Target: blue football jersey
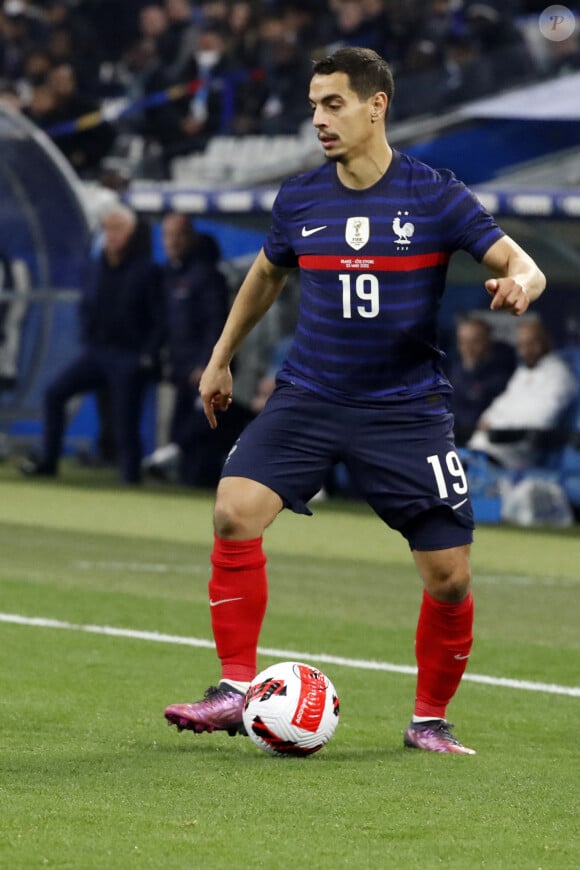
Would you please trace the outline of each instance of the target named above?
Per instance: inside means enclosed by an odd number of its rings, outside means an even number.
[[[374,185],[361,191],[345,187],[338,179],[335,164],[329,162],[312,171],[287,180],[280,189],[272,210],[272,225],[263,248],[268,259],[275,265],[300,268],[301,282],[299,315],[295,336],[278,377],[342,402],[366,404],[451,389],[440,365],[444,355],[437,345],[437,318],[450,255],[459,248],[468,251],[478,262],[503,233],[472,193],[449,170],[437,170],[394,150],[392,162],[384,176]]]

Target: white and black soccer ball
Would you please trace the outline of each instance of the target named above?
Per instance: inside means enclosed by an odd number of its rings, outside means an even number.
[[[306,756],[318,751],[331,739],[339,720],[339,700],[334,686],[326,675],[313,666],[298,662],[283,662],[268,667],[257,675],[250,685],[245,697],[243,713],[243,722],[248,735],[257,746],[274,755]]]

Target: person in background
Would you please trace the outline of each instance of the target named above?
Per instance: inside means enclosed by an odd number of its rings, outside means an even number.
[[[165,331],[165,317],[159,267],[148,257],[134,250],[137,222],[136,214],[124,205],[116,204],[102,218],[103,248],[99,258],[89,257],[81,289],[80,317],[82,346],[79,355],[48,385],[44,398],[44,427],[42,456],[38,459],[26,461],[20,467],[23,474],[35,476],[53,476],[57,474],[66,422],[66,404],[72,397],[106,388],[110,397],[117,458],[124,483],[135,484],[140,481],[142,450],[140,432],[140,419],[146,386],[155,378]]]
[[[464,446],[473,433],[482,414],[492,401],[504,388],[516,365],[516,357],[513,348],[506,343],[493,341],[491,327],[488,322],[476,316],[470,316],[461,320],[457,326],[456,337],[458,359],[450,366],[449,377],[453,387],[452,406],[455,419],[455,438],[457,446]]]
[[[102,121],[97,127],[85,129],[81,124],[70,134],[55,136],[55,143],[82,178],[95,178],[98,174],[101,161],[109,152],[115,137],[112,125],[106,121]],[[88,98],[80,91],[74,67],[66,62],[56,65],[48,72],[46,84],[50,94],[52,104],[42,120],[45,126],[49,127],[74,120],[98,110],[98,104],[94,99]]]
[[[211,235],[197,233],[188,215],[174,212],[166,215],[162,223],[163,244],[167,259],[163,272],[164,293],[167,309],[167,362],[165,376],[175,387],[174,405],[170,423],[169,442],[144,460],[145,469],[155,476],[164,477],[166,467],[178,463],[178,481],[189,486],[211,486],[217,483],[225,455],[239,433],[241,409],[234,407],[230,425],[225,427],[220,439],[212,439],[198,395],[199,380],[227,316],[229,305],[229,292],[226,279],[217,266],[220,254],[216,241]]]
[[[166,41],[166,30],[154,40],[156,60],[143,80],[145,95],[154,94],[177,83],[197,82],[195,92],[180,98],[149,107],[145,113],[143,132],[161,144],[168,172],[172,157],[204,150],[213,135],[226,131],[235,114],[237,101],[237,87],[231,77],[234,71],[229,60],[225,33],[220,27],[203,26],[190,47],[189,55],[178,70],[174,66],[174,57],[170,56],[171,44]]]
[[[255,393],[251,403],[251,408],[254,414],[260,413],[264,408],[268,400],[273,393],[276,387],[276,379],[278,372],[283,364],[291,345],[293,336],[289,335],[280,339],[273,351],[268,369],[258,382]]]
[[[405,731],[404,746],[437,753],[475,754],[452,734],[446,711],[460,684],[472,649],[474,604],[471,589],[470,549],[475,523],[466,478],[455,448],[449,397],[452,389],[440,366],[443,354],[437,345],[437,320],[450,255],[465,249],[494,275],[484,282],[493,310],[504,309],[519,317],[544,290],[546,279],[530,256],[499,228],[477,199],[449,170],[436,170],[390,147],[384,126],[395,88],[389,65],[369,48],[347,47],[315,62],[309,89],[312,122],[327,161],[322,166],[284,181],[273,205],[271,230],[240,288],[198,388],[211,429],[233,401],[232,358],[248,334],[283,291],[289,273],[298,268],[301,281],[300,309],[294,339],[266,407],[246,428],[225,463],[216,496],[209,602],[217,654],[221,667],[220,681],[197,702],[172,704],[164,710],[167,721],[182,730],[240,732],[245,692],[256,674],[258,642],[269,596],[263,534],[284,507],[303,515],[333,462],[344,461],[359,491],[382,521],[406,538],[424,588],[416,634],[417,688],[411,721]]]
[[[577,396],[578,385],[570,369],[553,348],[551,339],[540,318],[521,321],[518,325],[516,346],[520,362],[503,391],[497,396],[483,413],[472,436],[467,445],[469,449],[485,453],[500,466],[513,470],[523,470],[530,467],[540,460],[542,443],[538,444],[537,434],[555,429],[561,424],[563,416]]]

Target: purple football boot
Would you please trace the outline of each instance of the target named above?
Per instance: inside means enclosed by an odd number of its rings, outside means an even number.
[[[190,730],[196,733],[211,732],[218,730],[225,730],[231,737],[239,733],[245,734],[242,719],[243,704],[245,695],[241,693],[226,683],[222,683],[218,686],[212,686],[205,692],[203,700],[190,704],[174,704],[167,707],[164,712],[165,717],[170,725],[177,725],[178,731]]]
[[[441,719],[436,719],[417,723],[411,722],[404,735],[404,746],[408,748],[421,749],[433,752],[475,755],[475,750],[465,747],[451,734],[452,725]]]

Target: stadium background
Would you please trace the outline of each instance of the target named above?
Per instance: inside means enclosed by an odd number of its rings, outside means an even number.
[[[388,135],[393,145],[433,165],[449,167],[475,190],[508,233],[529,250],[549,277],[549,291],[537,305],[560,347],[580,351],[580,305],[579,300],[580,222],[580,57],[577,9],[568,10],[574,32],[560,41],[542,33],[543,3],[412,2],[407,4],[334,2],[193,3],[167,0],[166,4],[93,2],[25,2],[5,0],[2,12],[0,130],[0,251],[26,278],[1,287],[0,304],[11,325],[16,352],[14,377],[6,378],[0,396],[0,432],[5,455],[28,447],[39,439],[41,398],[47,382],[76,349],[76,309],[79,270],[102,208],[114,198],[126,200],[149,223],[154,253],[162,261],[158,218],[169,208],[189,212],[198,228],[216,235],[233,291],[247,263],[259,247],[269,223],[269,209],[281,178],[319,163],[321,154],[308,120],[298,78],[285,91],[280,54],[288,51],[286,83],[314,57],[340,44],[369,44],[382,51],[394,66],[398,88]],[[144,6],[180,18],[178,45],[192,53],[209,34],[225,39],[229,64],[216,80],[223,93],[245,94],[240,111],[236,99],[223,98],[209,135],[168,147],[160,132],[167,117],[162,109],[188,111],[207,85],[198,65],[172,69],[170,81],[131,67],[128,58],[136,46],[152,43],[162,61],[170,27],[154,38],[145,31]],[[28,28],[28,51],[50,49],[58,29],[72,33],[70,53],[57,61],[74,67],[85,112],[45,124],[29,107],[35,86],[13,62],[14,26]],[[480,269],[466,257],[458,256],[451,267],[441,323],[443,345],[452,353],[454,326],[459,313],[486,306]],[[93,445],[97,426],[93,402],[89,397],[77,406],[67,442],[68,452]],[[250,5],[258,45],[243,62],[230,28],[233,7]],[[92,164],[73,168],[69,145],[78,134],[102,143],[105,129],[109,136]],[[146,448],[155,445],[158,406],[152,393],[142,422]],[[79,49],[90,34],[97,39],[90,61],[80,61]],[[248,90],[259,97],[252,125],[247,119]],[[55,10],[61,9],[66,20],[50,24]],[[504,318],[498,328],[508,335],[512,324]]]

